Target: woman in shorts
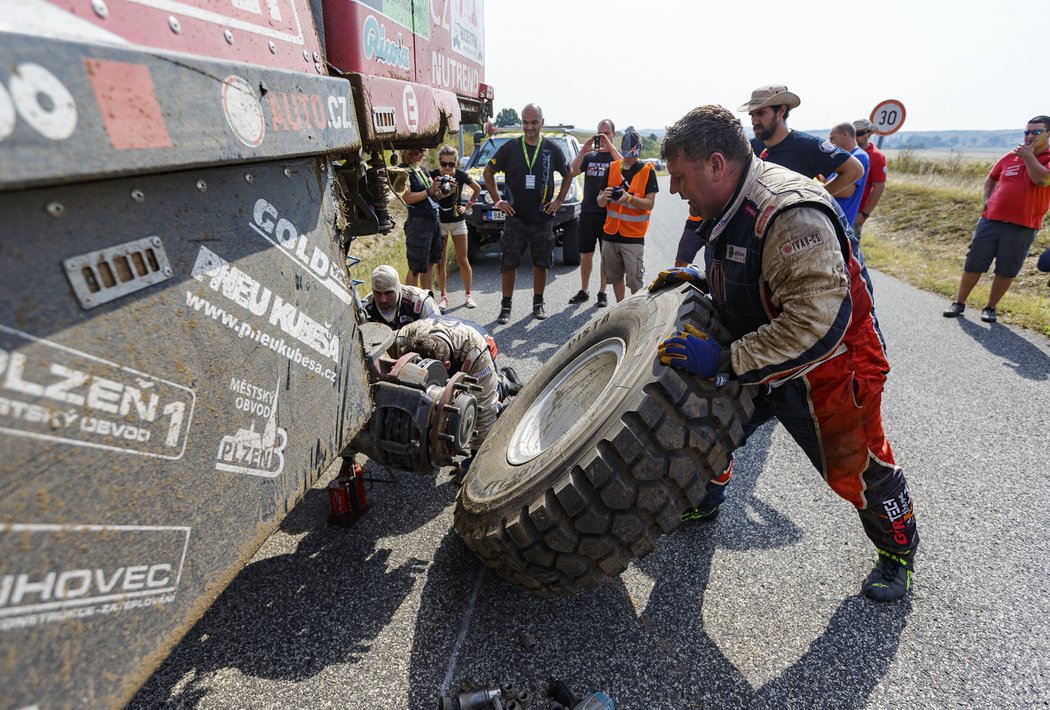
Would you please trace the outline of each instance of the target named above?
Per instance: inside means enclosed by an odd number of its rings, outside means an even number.
[[[446,260],[447,250],[447,239],[451,235],[462,281],[465,289],[465,307],[470,308],[477,307],[472,291],[472,269],[468,259],[468,232],[464,210],[471,210],[480,193],[482,187],[464,171],[458,168],[458,154],[456,149],[448,145],[442,145],[439,151],[439,168],[431,171],[430,175],[438,189],[439,218],[441,258],[437,265],[437,283],[440,290],[438,305],[443,313],[448,307]],[[464,206],[459,206],[464,186],[469,186],[473,193]]]

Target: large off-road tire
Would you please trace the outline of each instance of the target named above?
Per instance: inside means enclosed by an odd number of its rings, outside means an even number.
[[[677,528],[682,511],[701,502],[708,481],[726,468],[732,450],[742,442],[744,425],[753,411],[752,394],[734,381],[717,390],[711,382],[659,363],[657,343],[687,322],[727,344],[730,336],[717,321],[708,298],[690,285],[629,298],[591,321],[554,355],[508,406],[476,455],[462,487],[455,511],[455,528],[467,545],[489,566],[506,579],[543,595],[568,594],[594,586],[626,569],[631,560],[651,552],[658,537]]]
[[[578,217],[565,223],[562,228],[562,264],[568,266],[576,266],[580,264],[579,238],[580,226],[580,219]]]

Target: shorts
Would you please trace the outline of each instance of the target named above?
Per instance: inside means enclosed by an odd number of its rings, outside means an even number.
[[[1050,246],[1039,256],[1037,263],[1037,269],[1042,272],[1050,272]]]
[[[426,273],[432,264],[440,263],[443,253],[438,223],[437,219],[409,216],[405,224],[406,256],[410,271],[414,273]]]
[[[1036,229],[1001,221],[989,220],[981,217],[975,229],[964,266],[964,271],[971,273],[986,273],[994,257],[995,263],[995,275],[1006,278],[1015,278],[1020,271],[1036,235]]]
[[[580,216],[579,239],[579,253],[594,253],[597,246],[601,244],[604,233],[604,226],[606,219],[606,212],[583,212]]]
[[[695,263],[696,256],[703,244],[703,240],[696,231],[702,222],[687,220],[680,238],[676,258],[676,262],[680,262],[687,265]]]
[[[501,253],[501,273],[518,269],[526,247],[531,250],[532,262],[535,267],[547,269],[552,265],[554,241],[553,220],[532,223],[524,221],[508,216],[500,239]]]
[[[467,224],[465,220],[460,220],[453,222],[440,222],[440,232],[443,238],[449,235],[456,236],[462,236],[468,234]]]
[[[602,270],[606,280],[610,284],[623,281],[633,291],[639,290],[643,287],[644,265],[644,241],[640,240],[636,243],[611,242],[607,240],[602,244]]]

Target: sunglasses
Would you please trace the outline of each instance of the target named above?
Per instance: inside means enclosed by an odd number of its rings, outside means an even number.
[[[457,165],[456,164],[453,160],[453,162],[448,162],[440,161],[441,168],[442,167],[449,168],[453,168]]]
[[[872,132],[870,131],[864,130],[866,131],[858,131],[856,132],[856,136],[862,137],[870,134]]]
[[[1038,136],[1046,132],[1046,129],[1037,129],[1033,130],[1024,130],[1023,133],[1025,137],[1030,135],[1034,136]]]

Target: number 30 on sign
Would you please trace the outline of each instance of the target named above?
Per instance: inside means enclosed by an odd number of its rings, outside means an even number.
[[[870,118],[876,133],[883,136],[893,134],[901,128],[906,116],[905,108],[901,102],[896,100],[887,100],[879,103],[872,111]]]

